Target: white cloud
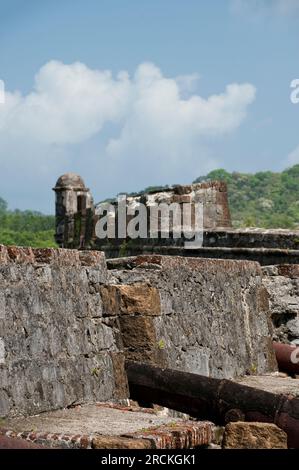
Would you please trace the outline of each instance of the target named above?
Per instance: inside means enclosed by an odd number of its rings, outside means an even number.
[[[195,90],[199,78],[197,74],[168,78],[152,63],[142,63],[131,78],[127,72],[120,72],[115,78],[110,71],[92,70],[82,63],[67,65],[53,60],[44,65],[36,75],[33,90],[26,95],[6,90],[6,102],[0,105],[0,151],[2,186],[9,192],[9,180],[18,172],[18,186],[22,192],[22,177],[25,187],[38,194],[37,181],[44,187],[51,187],[61,171],[86,170],[92,159],[94,170],[88,170],[90,175],[97,173],[97,181],[107,175],[101,185],[112,194],[122,190],[141,188],[146,185],[187,182],[218,165],[212,150],[211,141],[237,129],[246,116],[249,105],[255,100],[255,87],[250,84],[229,84],[223,93],[202,98]],[[98,165],[93,159],[98,152]],[[97,138],[89,148],[92,137]],[[98,146],[94,152],[95,141]],[[94,156],[89,158],[90,150]],[[46,184],[47,178],[52,181]]]
[[[101,130],[102,126],[109,121],[117,121],[125,108],[128,97],[129,87],[128,75],[122,72],[115,80],[109,71],[93,71],[81,63],[75,63],[71,65],[65,65],[56,61],[51,61],[42,67],[35,78],[34,90],[30,94],[23,96],[16,92],[12,93],[6,92],[6,104],[0,108],[0,132],[12,137],[22,137],[46,143],[72,143],[84,141]]]
[[[193,136],[218,135],[231,131],[238,127],[246,115],[247,106],[255,99],[255,88],[249,84],[229,84],[224,93],[204,99],[198,95],[193,95],[183,99],[182,93],[191,89],[198,78],[196,75],[176,78],[165,78],[157,67],[150,63],[141,64],[131,80],[127,72],[121,72],[115,79],[109,71],[92,70],[81,63],[66,65],[53,60],[42,67],[36,76],[33,91],[24,97],[18,92],[6,92],[6,102],[0,109],[0,138],[19,137],[34,140],[48,144],[56,143],[60,144],[81,142],[100,132],[105,124],[111,122],[123,126],[120,136],[110,143],[109,147],[121,146],[124,141],[155,137],[161,140],[173,139],[177,141],[181,139],[186,140]]]
[[[157,67],[151,64],[143,64],[138,67],[133,82],[134,96],[130,103],[130,110],[127,115],[119,137],[109,142],[108,149],[109,154],[121,154],[125,155],[137,150],[143,153],[154,155],[158,153],[162,155],[168,154],[178,158],[191,150],[190,146],[196,148],[196,141],[201,138],[211,136],[218,136],[234,130],[239,126],[245,117],[248,105],[255,99],[255,88],[249,84],[229,84],[224,93],[204,99],[198,95],[191,96],[187,99],[182,99],[178,82],[174,79],[165,78]]]
[[[280,15],[291,15],[299,12],[299,0],[231,0],[231,5],[233,12],[238,13],[250,14],[261,15],[272,13]]]

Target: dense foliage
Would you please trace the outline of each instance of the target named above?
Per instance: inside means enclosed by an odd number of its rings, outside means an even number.
[[[215,170],[211,172],[206,176],[197,178],[195,182],[215,180],[222,180],[226,182],[228,186],[229,200],[232,218],[234,226],[239,227],[291,228],[292,229],[299,228],[299,165],[296,165],[280,173],[274,173],[270,171],[261,172],[254,174],[237,173],[237,172],[230,173],[222,169]]]
[[[11,211],[7,209],[7,203],[0,197],[0,244],[25,246],[40,247],[55,247],[56,245],[54,240],[55,220],[54,216],[50,216],[44,215],[38,212],[30,211],[23,211],[17,210]]]

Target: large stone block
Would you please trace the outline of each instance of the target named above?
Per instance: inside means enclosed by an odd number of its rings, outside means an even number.
[[[152,287],[146,283],[135,283],[133,284],[117,285],[115,284],[102,286],[100,290],[103,303],[103,314],[111,317],[115,315],[119,316],[118,321],[121,338],[126,358],[132,360],[163,364],[163,343],[159,342],[156,334],[156,330],[154,322],[155,317],[161,315],[161,305],[159,292],[156,287]]]
[[[136,439],[117,436],[98,436],[93,439],[92,443],[92,447],[96,449],[151,449],[152,447],[151,441],[148,439]]]
[[[223,441],[223,448],[228,449],[287,449],[287,435],[284,431],[273,424],[269,423],[241,422],[234,422],[227,425],[226,424]]]
[[[103,310],[106,315],[135,315],[156,316],[161,314],[161,309],[159,291],[145,283],[137,283],[132,285],[109,285],[101,287],[101,292],[103,303]]]

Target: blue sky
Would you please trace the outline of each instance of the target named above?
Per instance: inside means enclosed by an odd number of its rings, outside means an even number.
[[[0,77],[5,83],[5,103],[0,105],[0,196],[7,200],[11,208],[30,208],[50,213],[54,211],[54,194],[50,191],[59,175],[71,171],[81,174],[92,191],[96,201],[123,191],[131,191],[158,184],[187,183],[215,168],[251,172],[269,169],[279,171],[299,161],[299,106],[290,102],[290,82],[299,76],[299,0],[153,0],[149,1],[131,0],[0,0]]]

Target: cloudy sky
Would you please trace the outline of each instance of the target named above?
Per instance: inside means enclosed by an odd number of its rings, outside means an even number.
[[[54,194],[50,191],[59,175],[69,171],[80,173],[97,201],[124,191],[139,190],[150,185],[187,183],[215,168],[251,172],[269,169],[279,171],[299,161],[299,105],[290,103],[291,81],[299,76],[299,0],[78,0],[0,0],[0,78],[5,82],[5,103],[0,104],[0,196],[7,200],[11,208],[32,209],[54,213]]]

